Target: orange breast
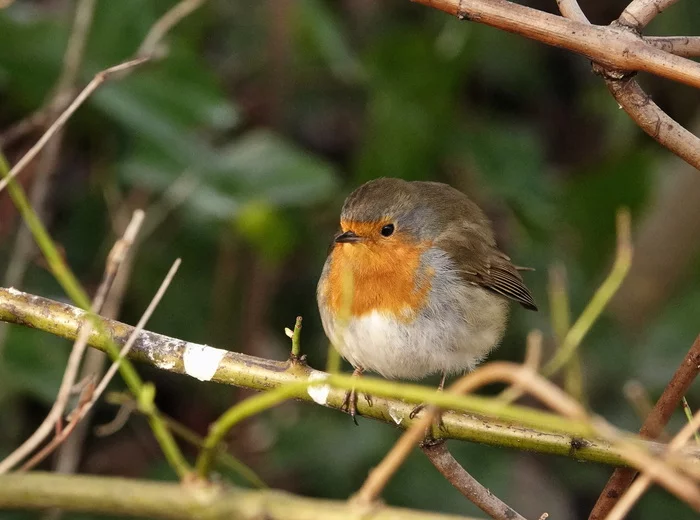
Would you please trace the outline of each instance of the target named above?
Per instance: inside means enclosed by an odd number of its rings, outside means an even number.
[[[402,321],[412,321],[427,302],[434,270],[429,267],[421,266],[421,256],[429,247],[429,243],[421,244],[410,243],[400,244],[395,242],[387,244],[376,241],[368,241],[362,243],[336,244],[331,254],[329,274],[323,288],[330,310],[335,314],[359,317],[374,311],[390,313]]]

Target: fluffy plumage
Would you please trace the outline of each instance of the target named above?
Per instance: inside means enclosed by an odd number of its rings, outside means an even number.
[[[387,178],[371,181],[361,186],[348,197],[341,212],[341,233],[356,235],[350,242],[339,239],[332,247],[319,282],[317,294],[320,312],[326,333],[340,353],[354,366],[373,371],[390,378],[417,379],[436,372],[453,373],[473,368],[502,338],[507,318],[509,300],[517,301],[526,308],[536,309],[534,302],[517,269],[497,247],[490,223],[481,210],[461,192],[445,184],[430,182],[412,182]],[[393,224],[394,230],[390,236],[384,236],[381,229],[388,224]]]

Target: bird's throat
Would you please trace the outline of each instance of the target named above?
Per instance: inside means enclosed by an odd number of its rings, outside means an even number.
[[[360,317],[375,311],[402,321],[412,321],[420,310],[426,305],[434,272],[429,266],[422,265],[421,258],[430,244],[411,244],[387,247],[375,244],[340,244],[332,250],[329,276],[323,289],[330,309],[334,314],[352,317]]]

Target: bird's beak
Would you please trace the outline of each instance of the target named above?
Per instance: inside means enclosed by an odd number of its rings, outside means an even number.
[[[363,239],[352,231],[347,231],[340,234],[335,237],[334,240],[335,243],[353,243],[358,242]]]

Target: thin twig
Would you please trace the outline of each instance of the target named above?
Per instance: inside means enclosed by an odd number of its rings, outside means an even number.
[[[115,273],[114,280],[105,298],[105,302],[100,314],[107,318],[116,318],[132,269],[134,254],[134,247],[138,238],[142,240],[145,226],[144,222],[144,212],[139,209],[132,213],[132,219],[117,233],[122,236],[108,256],[108,267],[116,262],[121,266]],[[54,459],[54,466],[56,471],[62,473],[71,473],[75,471],[79,463],[82,447],[90,425],[91,414],[87,413],[77,425],[74,432],[60,447]],[[107,357],[105,353],[91,348],[86,354],[81,369],[79,379],[92,378],[96,381],[100,379],[105,361]]]
[[[126,342],[119,353],[119,358],[113,362],[100,383],[97,386],[89,406],[92,406],[99,398],[119,368],[120,363],[126,356],[134,344],[139,335],[152,315],[170,284],[181,263],[181,259],[177,258],[174,262],[153,298]]]
[[[58,432],[53,439],[20,467],[19,471],[27,471],[37,466],[43,460],[47,457],[68,438],[82,419],[82,411],[89,401],[94,386],[90,384],[89,388],[84,389],[81,395],[78,405],[69,418],[68,424]]]
[[[515,364],[503,362],[491,362],[464,376],[448,388],[446,393],[461,394],[471,392],[487,384],[498,381],[507,381],[513,384],[519,384],[531,394],[550,407],[565,416],[576,419],[586,419],[586,412],[580,405],[555,385],[527,368]],[[356,502],[366,504],[374,502],[389,481],[414,448],[423,437],[426,430],[438,416],[438,410],[434,407],[429,407],[426,414],[409,428],[399,439],[379,464],[374,468],[353,498]]]
[[[541,331],[537,330],[532,330],[528,335],[526,341],[526,350],[523,365],[535,373],[539,371],[542,355],[542,343],[543,337]],[[516,383],[503,390],[499,395],[499,398],[508,403],[513,402],[520,398],[525,392],[524,388],[520,385]]]
[[[148,33],[144,39],[136,54],[138,56],[151,56],[156,53],[158,45],[169,31],[182,20],[202,5],[207,0],[181,0],[161,17],[151,27]]]
[[[73,97],[95,11],[96,0],[79,0],[76,4],[74,20],[69,40],[64,54],[62,71],[46,103],[46,125],[57,117]],[[34,177],[31,184],[30,195],[31,204],[40,219],[44,220],[48,214],[46,203],[53,177],[60,158],[63,136],[59,130],[53,139],[40,155]],[[6,286],[18,287],[22,285],[31,258],[35,251],[35,246],[31,232],[25,223],[20,222],[8,262],[3,281]],[[4,348],[7,337],[7,327],[0,327],[0,355]]]
[[[652,411],[647,417],[640,431],[640,436],[651,439],[657,438],[667,424],[679,403],[700,371],[700,335],[694,342],[657,402]],[[599,497],[589,517],[590,520],[604,520],[624,492],[630,485],[637,474],[635,470],[628,468],[618,468],[613,473]]]
[[[91,322],[86,322],[82,328],[70,354],[66,369],[55,401],[49,413],[42,423],[30,437],[0,463],[0,475],[10,470],[33,451],[51,432],[56,424],[61,418],[66,407],[72,389],[74,385],[80,364],[92,327]],[[99,313],[105,300],[106,295],[125,256],[117,252],[123,250],[123,245],[118,240],[110,254],[102,281],[98,289],[92,304],[92,311]],[[135,233],[143,220],[143,213],[135,213],[128,229],[130,233]]]
[[[687,400],[685,396],[682,399],[682,407],[688,421],[691,422],[693,419],[693,413]],[[698,432],[694,432],[693,436],[696,444],[700,445],[700,435]]]
[[[169,271],[120,353],[119,359],[115,360],[101,381],[94,390],[89,393],[88,398],[74,412],[71,422],[71,429],[67,428],[25,465],[22,469],[28,469],[36,465],[53,451],[70,433],[89,412],[106,388],[118,369],[121,361],[129,351],[138,335],[145,325],[162,298],[176,273],[181,261],[177,259]],[[142,401],[138,403],[147,410],[149,406],[152,407],[152,403],[146,403]],[[173,467],[177,467],[177,463],[171,460]],[[154,434],[158,437],[158,431],[154,428]],[[166,456],[172,456],[169,452],[165,451]],[[154,414],[151,410],[149,418]]]
[[[526,519],[502,501],[487,488],[482,485],[457,462],[447,448],[444,440],[436,443],[429,443],[420,447],[430,461],[447,480],[470,501],[495,520],[524,520]]]
[[[645,470],[634,482],[606,517],[607,520],[622,520],[648,488],[652,481],[651,471]],[[690,422],[686,424],[682,430],[676,435],[669,445],[667,453],[671,454],[681,448],[696,432],[700,426],[700,411],[698,411]],[[699,506],[696,501],[693,507],[698,511]]]
[[[70,34],[63,60],[63,69],[49,99],[42,108],[14,125],[0,136],[0,146],[6,147],[14,140],[35,129],[44,126],[64,110],[71,100],[79,74],[94,15],[96,0],[81,0],[76,4],[74,21]]]
[[[558,350],[563,343],[570,328],[570,310],[565,268],[563,264],[558,263],[549,268],[549,275],[548,292],[551,310],[550,321]],[[584,396],[581,357],[577,349],[565,367],[564,387],[567,392],[579,401],[583,401]]]
[[[112,67],[110,67],[96,74],[92,81],[88,84],[34,145],[30,149],[12,168],[7,176],[0,180],[0,193],[6,186],[13,179],[34,159],[44,146],[63,126],[73,114],[91,94],[101,86],[106,81],[115,75],[142,64],[149,60],[148,56],[130,60]]]
[[[8,182],[21,172],[26,166],[39,152],[43,147],[61,128],[86,99],[106,81],[150,60],[155,56],[153,54],[161,40],[176,24],[207,0],[182,0],[154,23],[139,49],[135,58],[103,70],[98,73],[68,106],[37,142],[17,163],[11,170],[7,178],[0,180],[0,192],[4,189]]]
[[[643,423],[653,410],[653,403],[645,387],[637,380],[632,379],[626,382],[623,387],[623,395],[631,406],[642,423]],[[658,438],[665,442],[670,439],[662,432]]]

